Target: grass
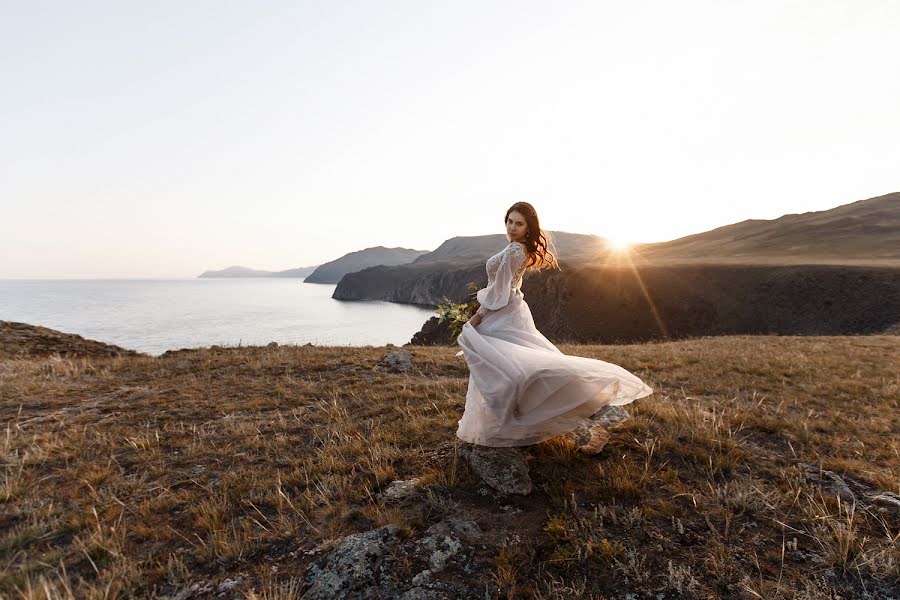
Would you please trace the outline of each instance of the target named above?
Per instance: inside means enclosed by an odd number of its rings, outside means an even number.
[[[242,578],[235,590],[251,598],[298,598],[306,568],[343,536],[393,523],[410,539],[449,514],[465,514],[480,524],[492,542],[476,552],[476,571],[463,582],[487,597],[540,599],[645,597],[754,598],[883,597],[900,594],[900,516],[871,504],[867,495],[882,491],[900,492],[900,339],[891,336],[843,337],[732,336],[623,346],[560,345],[562,352],[611,361],[639,375],[656,393],[628,407],[633,417],[613,430],[610,443],[599,456],[582,456],[563,436],[526,449],[536,490],[525,498],[497,499],[477,493],[481,485],[459,456],[454,433],[463,408],[468,371],[456,348],[411,348],[414,368],[401,375],[376,366],[389,348],[294,346],[204,349],[161,357],[0,359],[1,466],[0,477],[0,596],[12,598],[104,598],[166,595],[193,585],[212,594],[223,580]],[[858,502],[848,504],[808,481],[800,462],[840,473],[856,492]],[[408,501],[387,504],[378,495],[392,480],[422,477],[423,493]]]

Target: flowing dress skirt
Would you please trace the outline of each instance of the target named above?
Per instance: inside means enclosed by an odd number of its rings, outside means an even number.
[[[486,316],[477,329],[467,322],[457,340],[470,371],[464,414],[458,423],[457,437],[467,442],[485,446],[502,447],[532,445],[576,429],[597,411],[607,405],[625,405],[654,392],[637,376],[617,365],[599,360],[564,354],[536,329],[531,312],[520,291],[515,290],[506,306]]]

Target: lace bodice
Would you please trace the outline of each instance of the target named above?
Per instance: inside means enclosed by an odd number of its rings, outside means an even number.
[[[511,242],[506,248],[488,259],[486,263],[486,269],[488,277],[488,286],[477,292],[477,298],[482,308],[478,311],[483,314],[489,310],[498,310],[508,303],[511,293],[517,293],[521,288],[527,255],[525,246],[519,242]]]

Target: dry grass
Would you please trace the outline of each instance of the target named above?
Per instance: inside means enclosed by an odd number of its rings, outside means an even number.
[[[483,568],[465,583],[496,598],[616,598],[627,594],[699,598],[817,598],[828,591],[846,598],[900,591],[900,520],[868,503],[867,493],[900,490],[900,342],[897,337],[812,337],[736,336],[625,346],[560,346],[565,353],[609,360],[641,376],[657,393],[630,406],[633,418],[614,430],[611,442],[598,457],[583,456],[563,437],[527,449],[536,491],[528,498],[497,500],[476,493],[480,485],[457,454],[453,435],[464,404],[468,370],[453,348],[411,348],[415,368],[408,374],[387,373],[375,365],[390,349],[321,347],[229,348],[183,352],[166,358],[8,359],[0,361],[0,409],[3,419],[0,489],[0,596],[14,598],[104,598],[164,595],[200,582],[211,595],[225,578],[243,577],[236,589],[253,598],[297,598],[306,567],[342,536],[394,522],[405,536],[415,536],[445,515],[464,513],[476,519],[497,542],[483,553]],[[837,472],[849,482],[859,501],[847,504],[806,480],[798,461]],[[426,488],[416,500],[392,505],[377,495],[393,480],[422,477]],[[506,517],[497,504],[511,504],[522,512]]]

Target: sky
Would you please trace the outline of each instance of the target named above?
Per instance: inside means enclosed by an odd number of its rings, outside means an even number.
[[[533,203],[545,229],[598,235],[622,242],[661,242],[747,219],[821,210],[900,190],[900,2],[896,0],[532,1],[292,1],[0,2],[0,278],[185,277],[233,265],[275,270],[320,264],[352,251],[379,245],[431,250],[450,237],[503,233],[503,213],[516,200]]]

